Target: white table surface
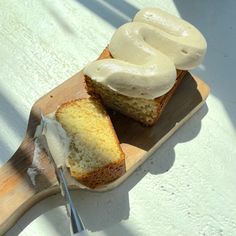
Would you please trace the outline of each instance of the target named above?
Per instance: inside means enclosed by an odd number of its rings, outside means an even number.
[[[135,236],[174,235],[236,235],[236,89],[235,70],[236,52],[235,1],[208,0],[190,1],[186,0],[148,1],[135,0],[131,1],[67,0],[62,1],[0,0],[0,162],[3,166],[20,144],[25,132],[30,108],[36,100],[84,67],[90,61],[96,58],[107,44],[116,28],[130,19],[138,9],[148,6],[160,7],[189,21],[200,29],[208,41],[208,51],[204,64],[193,72],[210,84],[211,92],[206,105],[174,135],[122,185],[112,191],[104,193],[93,193],[85,191],[76,191],[71,194],[91,235]],[[19,235],[24,236],[39,235],[62,236],[69,235],[68,221],[60,194],[55,195],[37,204],[24,215],[6,235],[10,236]]]

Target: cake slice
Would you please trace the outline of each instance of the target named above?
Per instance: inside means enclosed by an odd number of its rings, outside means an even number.
[[[171,90],[162,96],[154,99],[150,99],[130,97],[120,94],[106,86],[93,80],[89,77],[85,75],[85,79],[87,87],[88,92],[91,96],[96,97],[100,97],[105,105],[127,116],[132,118],[137,121],[147,126],[150,126],[155,124],[159,118],[163,110],[174,93],[176,89],[181,82],[182,79],[186,73],[186,71],[177,70],[177,76],[176,81],[174,85]],[[97,60],[112,58],[112,57],[107,47],[105,49]]]
[[[67,159],[67,165],[70,170],[71,175],[84,185],[93,188],[108,183],[116,179],[125,173],[125,159],[123,151],[122,151],[117,137],[109,117],[99,100],[92,98],[86,98],[72,101],[64,104],[59,107],[55,115],[56,119],[62,126],[71,140],[70,151],[69,157]]]

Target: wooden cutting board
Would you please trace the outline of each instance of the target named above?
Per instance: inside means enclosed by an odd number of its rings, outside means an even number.
[[[59,191],[59,186],[52,165],[44,152],[38,153],[38,158],[34,164],[38,169],[35,178],[35,183],[29,176],[29,168],[31,168],[35,149],[33,137],[37,126],[40,122],[40,109],[45,115],[53,112],[62,103],[66,101],[78,98],[89,97],[86,92],[83,74],[80,72],[44,96],[35,103],[31,110],[26,135],[22,143],[16,152],[5,165],[0,168],[0,235],[7,231],[27,209],[40,200]],[[183,80],[165,109],[160,119],[156,125],[152,127],[144,127],[138,123],[118,113],[111,112],[111,118],[121,144],[122,148],[126,155],[126,174],[114,182],[92,191],[105,191],[113,188],[117,186],[122,182],[139,166],[164,142],[182,125],[203,105],[209,93],[209,89],[207,85],[199,79],[193,77],[188,73],[184,76]],[[81,188],[76,181],[69,176],[68,172],[65,172],[70,189]]]

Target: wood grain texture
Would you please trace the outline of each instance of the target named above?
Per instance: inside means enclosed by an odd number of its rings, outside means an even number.
[[[38,161],[39,171],[36,177],[36,184],[34,185],[27,174],[27,170],[31,167],[34,150],[34,142],[33,138],[36,128],[40,121],[40,112],[47,114],[53,112],[61,103],[78,98],[88,97],[85,87],[84,75],[80,72],[44,96],[35,103],[31,111],[26,135],[24,140],[17,151],[12,157],[0,170],[0,235],[7,231],[23,213],[38,201],[46,197],[59,191],[59,187],[56,178],[52,164],[49,161],[45,153],[43,151]],[[152,127],[145,127],[127,117],[112,111],[109,112],[123,150],[126,156],[126,173],[116,181],[105,186],[101,186],[93,191],[105,191],[113,188],[117,186],[121,183],[140,165],[164,142],[189,118],[202,106],[209,93],[209,88],[201,79],[193,78],[188,72],[164,111],[158,123]],[[78,182],[71,178],[66,169],[65,170],[66,177],[71,189],[79,188],[83,188]]]

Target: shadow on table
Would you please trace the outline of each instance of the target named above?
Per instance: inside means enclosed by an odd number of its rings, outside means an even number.
[[[55,22],[57,22],[58,25],[61,26],[62,29],[67,33],[73,35],[75,35],[75,31],[74,30],[66,20],[66,19],[61,16],[53,6],[44,0],[42,0],[41,3],[45,10],[54,18]]]
[[[114,27],[117,28],[131,20],[139,9],[125,1],[122,0],[118,1],[112,0],[104,1],[92,0],[94,1],[80,0],[74,0],[83,5],[90,10]]]
[[[19,136],[23,138],[24,131],[27,125],[27,122],[11,103],[6,97],[0,90],[0,105],[1,103],[0,114],[1,118],[6,124],[9,127],[14,131],[16,136]],[[2,140],[0,135],[0,163],[3,163],[8,160],[8,157],[12,154],[12,150],[9,145]]]

